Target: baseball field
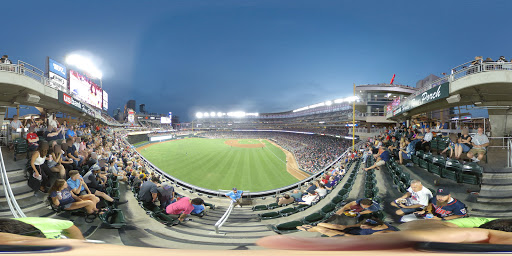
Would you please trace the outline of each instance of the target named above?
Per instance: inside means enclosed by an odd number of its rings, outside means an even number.
[[[194,185],[214,190],[222,189],[227,190],[236,187],[241,190],[247,190],[252,192],[268,190],[292,184],[298,181],[287,169],[287,157],[282,150],[266,140],[246,139],[217,139],[189,138],[152,144],[137,149],[143,156],[163,171],[181,180]]]

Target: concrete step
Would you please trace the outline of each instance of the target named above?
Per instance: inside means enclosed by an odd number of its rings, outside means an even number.
[[[29,192],[21,194],[15,195],[15,199],[18,200],[22,200],[26,198],[34,197],[34,193],[31,191],[29,191]],[[6,202],[6,197],[2,197],[4,196],[0,197],[0,203],[2,203]]]
[[[485,168],[484,173],[484,174],[491,173],[512,173],[512,168]]]
[[[44,204],[44,198],[42,198],[38,196],[31,196],[33,197],[28,197],[21,200],[18,199],[16,200],[18,205],[19,205],[22,210],[38,204]],[[2,212],[9,211],[9,207],[8,203],[4,200],[4,202],[0,202],[0,212]]]
[[[503,218],[508,218],[512,217],[512,212],[508,211],[499,212],[495,211],[485,211],[475,210],[470,212],[471,216],[478,217]]]
[[[19,176],[17,177],[9,178],[9,184],[12,190],[13,189],[18,187],[22,187],[27,186],[28,188],[27,181],[24,177],[19,177]],[[4,186],[2,182],[0,185],[0,190],[3,190],[4,188]]]
[[[480,210],[487,211],[485,210],[492,211],[512,211],[512,204],[508,203],[482,203],[476,202],[478,203],[472,203],[469,208],[471,209],[469,210]]]
[[[488,197],[503,198],[508,197],[512,198],[512,189],[503,189],[497,190],[499,189],[488,190],[484,190],[482,187],[482,191],[481,189],[479,196],[484,197]],[[507,187],[505,186],[499,186],[505,188]],[[495,187],[497,186],[492,186]]]
[[[31,192],[33,193],[33,191],[25,182],[25,185],[23,186],[12,187],[12,191],[15,196]],[[4,191],[2,188],[0,191],[0,198],[6,197],[4,195]]]
[[[33,211],[39,210],[42,209],[47,209],[47,206],[43,203],[39,203],[41,204],[37,204],[24,208],[22,208],[22,210],[27,216]],[[0,217],[9,217],[13,215],[9,209],[6,211],[0,211]],[[33,215],[29,215],[31,216],[33,216]]]
[[[477,202],[480,203],[512,203],[512,197],[500,198],[487,197],[483,197],[479,196],[478,198],[477,196]]]

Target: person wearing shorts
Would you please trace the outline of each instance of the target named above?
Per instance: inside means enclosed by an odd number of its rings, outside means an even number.
[[[477,134],[473,136],[471,141],[473,146],[473,147],[467,154],[467,156],[475,162],[477,162],[481,161],[486,154],[486,148],[489,144],[489,140],[487,136],[483,133],[483,128],[479,126]]]
[[[427,188],[423,186],[419,180],[412,180],[410,186],[407,191],[403,196],[398,198],[391,203],[392,206],[399,208],[395,213],[400,216],[406,215],[407,214],[411,214],[418,211],[422,211],[428,204],[431,198],[433,197],[431,191]]]

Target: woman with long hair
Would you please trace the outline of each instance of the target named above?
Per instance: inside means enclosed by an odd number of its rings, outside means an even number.
[[[462,133],[458,140],[459,143],[457,145],[455,149],[455,158],[458,159],[459,159],[462,153],[466,153],[469,152],[472,146],[471,143],[472,138],[469,134],[469,129],[467,128],[463,128]]]
[[[96,204],[93,201],[85,199],[80,198],[70,191],[68,186],[66,180],[62,179],[57,179],[52,186],[49,191],[50,196],[52,200],[53,205],[57,206],[61,206],[65,210],[72,210],[76,209],[85,208],[86,212],[90,214],[98,213],[100,211],[96,208]]]
[[[30,162],[32,169],[32,173],[33,177],[40,181],[41,181],[41,186],[39,190],[42,192],[45,192],[47,187],[50,187],[49,180],[49,175],[51,172],[48,167],[46,163],[49,146],[48,142],[42,141],[37,149],[32,155]]]
[[[57,143],[55,143],[50,151],[49,155],[48,166],[53,173],[58,173],[61,179],[65,179],[66,177],[66,170],[64,166],[62,164],[62,151],[61,146]]]

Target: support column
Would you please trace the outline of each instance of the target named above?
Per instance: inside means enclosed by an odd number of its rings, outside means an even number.
[[[0,107],[0,146],[5,145],[7,145],[7,136],[8,130],[1,130],[1,128],[5,118],[6,118],[8,112],[8,108],[6,107]]]
[[[492,110],[488,110],[489,115],[489,119],[491,132],[491,136],[494,137],[503,137],[508,134],[512,134],[512,110],[502,110],[504,109],[496,110]]]

